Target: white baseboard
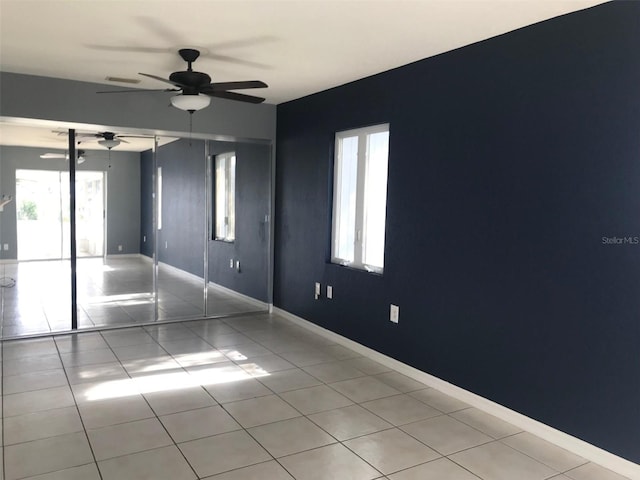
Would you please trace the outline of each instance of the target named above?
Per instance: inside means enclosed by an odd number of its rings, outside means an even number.
[[[262,310],[269,311],[270,308],[270,304],[241,293],[213,282],[209,282],[209,286],[221,291],[240,300],[244,301],[253,305],[261,309]]]
[[[437,389],[442,392],[501,419],[590,461],[631,479],[640,479],[640,465],[636,464],[577,438],[480,396],[406,364],[392,358],[306,320],[279,308],[272,307],[273,313],[300,326],[353,350],[426,385]]]
[[[244,301],[253,305],[262,310],[268,311],[269,307],[269,304],[261,301],[249,296],[210,281],[208,285],[240,300]],[[202,282],[203,278],[170,265],[159,261],[159,267],[163,269],[192,280]]]
[[[162,269],[183,277],[190,280],[195,281],[203,282],[204,281],[203,277],[196,275],[166,263],[162,262],[158,262],[158,266]]]
[[[143,255],[139,253],[130,253],[128,254],[108,254],[105,256],[109,259],[116,258],[135,258],[142,257]],[[84,257],[79,257],[78,260],[82,259]],[[93,258],[100,258],[98,257],[90,257]]]

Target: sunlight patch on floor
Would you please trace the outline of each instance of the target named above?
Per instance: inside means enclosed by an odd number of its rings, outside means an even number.
[[[209,368],[202,368],[189,372],[181,370],[165,373],[153,373],[146,375],[142,375],[131,378],[104,381],[93,387],[87,389],[83,394],[84,400],[94,401],[118,398],[141,394],[181,390],[196,387],[222,384],[241,381],[271,375],[266,371],[257,365],[250,371],[235,366],[218,366],[214,364]]]

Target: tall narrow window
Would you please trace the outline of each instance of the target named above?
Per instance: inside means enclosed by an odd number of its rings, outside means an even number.
[[[384,252],[389,135],[389,124],[385,124],[365,128],[340,132],[336,133],[335,154],[332,247],[332,262],[370,271],[382,273],[384,265]]]
[[[236,159],[235,152],[229,152],[215,156],[215,240],[233,241],[235,238],[235,173]]]
[[[160,230],[162,229],[162,187],[163,183],[162,176],[162,167],[157,167],[157,229]]]

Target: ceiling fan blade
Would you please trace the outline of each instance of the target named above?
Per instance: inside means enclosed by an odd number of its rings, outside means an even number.
[[[180,91],[180,89],[126,89],[122,90],[118,90],[102,91],[95,92],[99,94],[110,93],[125,93],[148,92],[165,92]]]
[[[233,48],[249,47],[274,42],[279,40],[279,38],[275,36],[271,35],[259,35],[261,36],[249,37],[243,39],[233,40],[222,42],[217,42],[217,43],[208,45],[208,50],[212,51],[216,51],[224,49]]]
[[[127,138],[138,138],[149,139],[153,139],[153,136],[151,135],[133,135],[125,134],[123,135],[116,135],[116,138],[120,139]]]
[[[214,60],[225,62],[227,63],[241,65],[249,67],[258,68],[265,70],[271,69],[272,68],[268,65],[258,62],[251,61],[225,55],[216,54],[212,53],[207,53],[201,56]]]
[[[242,81],[222,82],[218,82],[212,83],[206,87],[206,89],[202,91],[205,93],[208,91],[219,91],[230,90],[243,89],[262,88],[266,88],[269,86],[267,84],[261,81],[255,80],[250,81]]]
[[[100,138],[102,137],[98,134],[91,133],[87,132],[87,133],[80,132],[76,132],[75,137],[78,138]]]
[[[182,88],[184,86],[167,79],[158,76],[139,72],[139,74],[144,76],[170,84],[174,86]]]
[[[212,97],[217,97],[222,98],[249,103],[258,104],[264,102],[265,98],[232,92],[226,91],[203,91],[202,93]]]
[[[109,45],[89,44],[85,44],[84,46],[90,49],[104,51],[118,52],[149,53],[174,53],[174,47],[163,48],[151,47],[140,47],[118,46]]]

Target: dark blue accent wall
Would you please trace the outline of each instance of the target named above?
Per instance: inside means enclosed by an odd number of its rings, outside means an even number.
[[[640,233],[640,2],[614,2],[558,18],[295,101],[278,106],[274,296],[275,305],[390,356],[630,460],[640,463],[640,245],[632,243]],[[330,264],[331,194],[334,132],[384,122],[391,124],[384,275],[379,276]],[[334,300],[314,300],[315,281],[334,286]],[[388,321],[390,302],[401,306],[398,326]],[[627,244],[603,244],[603,237],[632,237]]]

